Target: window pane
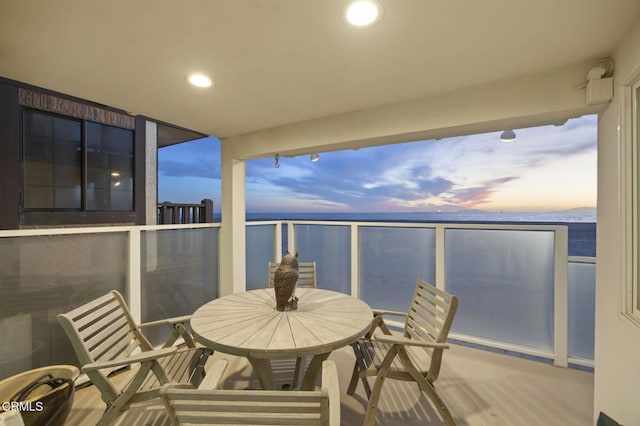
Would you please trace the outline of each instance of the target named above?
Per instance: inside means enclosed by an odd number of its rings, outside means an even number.
[[[132,131],[91,122],[87,122],[87,210],[110,210],[133,211],[133,151],[134,147]]]
[[[81,125],[80,121],[35,111],[24,110],[24,129],[23,148],[24,158],[23,181],[23,207],[30,209],[81,209]]]

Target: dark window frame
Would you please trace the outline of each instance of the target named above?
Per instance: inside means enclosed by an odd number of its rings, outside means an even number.
[[[20,123],[20,224],[28,226],[60,226],[110,223],[111,224],[136,224],[137,196],[139,186],[137,182],[138,151],[136,141],[137,137],[135,129],[125,128],[82,118],[71,116],[21,105],[19,113]],[[81,138],[81,183],[80,187],[81,195],[80,208],[26,208],[24,203],[25,195],[25,156],[26,134],[26,115],[28,111],[80,122]],[[103,126],[124,130],[131,133],[131,174],[132,184],[131,189],[132,195],[131,210],[87,210],[88,179],[87,174],[88,165],[87,160],[87,123],[93,123]]]

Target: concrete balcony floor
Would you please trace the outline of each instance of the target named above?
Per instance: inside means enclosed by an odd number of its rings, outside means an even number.
[[[445,354],[441,371],[436,387],[459,425],[503,425],[508,426],[569,425],[593,425],[593,373],[561,368],[538,362],[455,345]],[[415,384],[388,379],[384,384],[376,425],[441,425],[442,421]],[[359,384],[355,396],[346,395],[346,391],[352,372],[354,357],[350,347],[346,347],[332,353],[331,357],[337,364],[340,377],[342,425],[361,425],[366,405],[363,386]],[[72,411],[67,424],[72,425],[96,424],[105,408],[94,386],[77,390]],[[170,424],[160,399],[133,406],[117,420],[119,425],[166,425]],[[225,389],[259,388],[258,383],[246,359],[217,353],[211,359],[223,357],[229,361],[224,384]],[[282,360],[274,362],[274,373],[277,383],[284,383],[291,378],[293,361]],[[280,370],[285,364],[290,364],[291,370]],[[126,372],[118,377],[123,380]]]

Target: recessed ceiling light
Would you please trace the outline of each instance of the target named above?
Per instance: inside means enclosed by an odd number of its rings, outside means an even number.
[[[346,10],[346,18],[349,23],[355,26],[362,27],[370,25],[379,20],[381,13],[381,9],[378,3],[372,0],[361,0],[350,3]]]
[[[210,87],[212,86],[212,82],[210,78],[203,74],[192,74],[188,76],[188,82],[194,86],[203,88]]]

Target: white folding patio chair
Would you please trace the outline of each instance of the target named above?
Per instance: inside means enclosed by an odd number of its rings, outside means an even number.
[[[448,349],[446,341],[458,304],[457,297],[435,287],[418,278],[414,297],[407,313],[387,311],[374,311],[374,318],[370,332],[363,338],[352,344],[356,358],[352,377],[347,392],[353,394],[360,378],[369,400],[363,425],[373,425],[379,400],[384,382],[386,378],[408,381],[414,381],[433,403],[447,425],[455,425],[454,420],[444,402],[435,389],[434,384],[439,375],[444,349]],[[393,335],[383,320],[383,315],[406,316],[403,336]],[[368,382],[368,377],[375,377],[375,383],[372,391]],[[378,328],[383,334],[373,334]]]
[[[161,395],[170,414],[173,425],[192,424],[215,425],[236,425],[240,424],[263,425],[307,425],[340,426],[340,394],[336,367],[334,361],[326,360],[322,366],[322,389],[311,391],[274,391],[252,390],[223,390],[215,389],[221,385],[212,380],[205,386],[204,382],[198,389],[185,389],[182,385],[169,384],[162,386]],[[226,366],[226,361],[222,360],[216,362],[212,368],[216,370],[216,378],[222,366]]]
[[[82,370],[101,393],[102,400],[106,403],[107,407],[98,425],[107,425],[132,404],[159,396],[160,387],[165,383],[174,382],[184,383],[196,388],[204,376],[204,364],[213,351],[206,348],[196,347],[183,323],[188,320],[189,316],[162,320],[136,325],[120,293],[116,291],[111,292],[71,311],[57,316],[59,322],[69,339],[82,366]],[[141,332],[143,328],[170,324],[174,331],[161,349],[154,349]],[[116,369],[137,366],[137,370],[129,382],[120,385],[108,375]],[[178,336],[182,336],[185,342],[184,347],[171,346],[176,340]]]

